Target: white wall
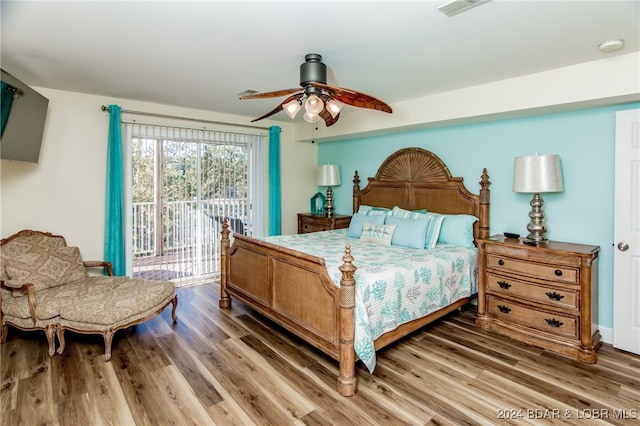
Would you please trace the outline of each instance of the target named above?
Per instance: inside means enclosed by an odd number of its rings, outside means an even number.
[[[6,237],[22,229],[33,229],[64,235],[70,245],[79,246],[85,259],[98,260],[103,259],[106,162],[109,114],[101,110],[102,105],[117,104],[126,109],[240,124],[250,124],[249,118],[122,99],[111,99],[99,96],[41,88],[34,88],[50,100],[39,164],[34,164],[2,160],[0,164],[0,236]],[[317,191],[313,179],[317,162],[316,145],[295,143],[294,126],[265,120],[259,125],[266,127],[275,124],[281,126],[282,202],[283,234],[297,232],[296,213],[309,210],[308,199]],[[134,118],[141,122],[166,123],[171,120],[124,114],[123,119]],[[197,123],[175,121],[174,124],[199,127]],[[224,126],[223,130],[242,130],[238,128]]]

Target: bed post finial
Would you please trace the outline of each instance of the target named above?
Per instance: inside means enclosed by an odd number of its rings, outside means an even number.
[[[339,376],[337,380],[338,392],[343,396],[353,396],[357,390],[357,381],[355,373],[355,352],[354,345],[355,323],[355,282],[354,275],[357,268],[352,263],[354,259],[351,255],[350,243],[345,246],[345,255],[342,257],[343,263],[339,268],[342,274],[340,282],[340,315],[339,346]]]
[[[353,184],[354,182],[353,191],[353,213],[356,213],[358,211],[360,203],[360,181],[359,176],[357,170],[356,170],[354,174]]]
[[[479,239],[487,239],[490,235],[490,195],[489,187],[491,183],[489,180],[489,176],[486,168],[483,168],[481,179],[479,183],[481,187],[479,197],[480,212],[479,223]]]
[[[231,307],[231,300],[229,295],[226,290],[227,281],[228,279],[229,263],[228,250],[230,246],[228,218],[225,218],[222,223],[221,240],[221,250],[220,263],[221,261],[220,270],[220,293],[219,308],[227,309]]]

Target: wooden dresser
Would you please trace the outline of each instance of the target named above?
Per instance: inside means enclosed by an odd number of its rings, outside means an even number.
[[[502,236],[494,236],[488,239],[480,240],[478,245],[479,265],[478,313],[476,325],[539,347],[575,358],[586,363],[596,363],[596,352],[601,345],[601,336],[594,323],[597,318],[597,268],[599,247],[587,245],[550,241],[534,246],[522,243],[522,239],[509,239]]]
[[[343,215],[337,215],[330,217],[319,215],[314,215],[310,213],[298,213],[298,234],[322,231],[347,228],[349,227],[351,216]]]

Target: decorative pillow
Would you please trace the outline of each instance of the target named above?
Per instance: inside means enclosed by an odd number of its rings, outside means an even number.
[[[417,219],[427,218],[426,212],[427,214],[426,209],[422,210],[418,210],[412,211],[400,208],[395,205],[391,211],[391,216],[402,218]]]
[[[380,215],[389,215],[391,212],[391,210],[383,207],[377,207],[365,205],[360,205],[357,213],[362,214],[367,216]]]
[[[87,274],[78,247],[66,247],[63,240],[59,238],[36,235],[35,236],[19,238],[6,244],[3,250],[3,260],[6,261],[5,268],[7,276],[13,285],[20,286],[26,283],[34,284],[36,292],[48,288],[85,278]],[[14,296],[25,296],[24,292],[14,291]]]
[[[438,241],[439,236],[441,232],[441,228],[444,220],[445,219],[445,215],[437,213],[428,212],[426,215],[430,218],[429,223],[425,238],[425,244],[424,248],[431,249],[435,247]]]
[[[474,247],[473,224],[479,219],[471,215],[445,215],[438,240],[439,242],[453,244],[470,248]]]
[[[387,246],[391,244],[392,237],[396,227],[396,225],[377,224],[365,221],[363,227],[362,234],[360,238],[361,241],[374,243],[380,245]]]
[[[401,218],[418,219],[422,219],[426,218],[428,220],[428,224],[423,247],[426,249],[431,249],[435,247],[438,241],[441,226],[444,219],[444,215],[437,213],[426,212],[422,213],[422,211],[411,211],[395,206],[392,210],[391,216]]]
[[[361,237],[363,227],[365,220],[371,223],[380,224],[384,224],[385,220],[385,215],[373,215],[367,216],[361,213],[357,213],[352,216],[349,227],[347,233],[347,237],[357,238]]]
[[[395,224],[396,228],[390,244],[412,248],[423,249],[425,246],[425,238],[430,218],[412,219],[389,216],[385,220],[385,224]]]

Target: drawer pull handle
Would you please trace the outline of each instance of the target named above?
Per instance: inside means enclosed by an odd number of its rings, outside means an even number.
[[[545,293],[550,299],[559,301],[563,299],[564,297],[565,296],[560,294],[555,292],[547,292]]]
[[[497,284],[498,284],[500,288],[505,289],[509,289],[511,286],[512,285],[505,281],[498,281]]]
[[[501,312],[507,314],[511,311],[511,308],[508,307],[503,305],[499,305],[497,306],[500,311]]]
[[[504,260],[500,259],[498,262],[498,263],[500,266],[504,266],[505,263]]]
[[[559,321],[554,318],[552,319],[545,319],[546,322],[549,326],[558,328],[563,325],[563,322]]]
[[[556,271],[555,269],[555,275],[559,277],[563,275],[563,274],[562,270],[557,269]]]

